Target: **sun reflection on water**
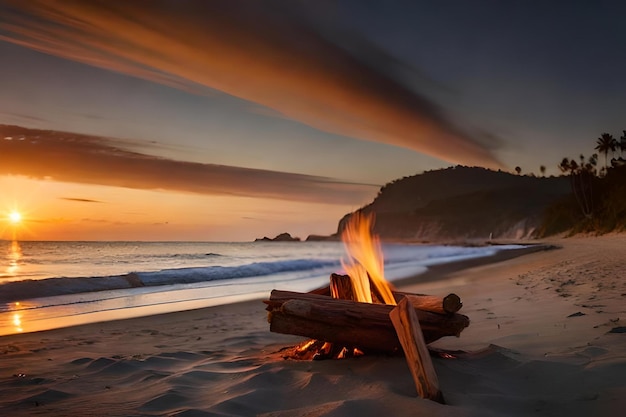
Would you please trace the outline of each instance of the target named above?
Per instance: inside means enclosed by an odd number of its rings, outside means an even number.
[[[11,277],[16,276],[19,270],[22,256],[22,252],[20,244],[17,240],[13,240],[10,245],[8,251],[8,257],[7,255],[8,264],[6,268],[6,274]]]
[[[13,314],[13,323],[17,332],[23,332],[21,316],[22,316],[21,313],[16,312],[14,313]]]

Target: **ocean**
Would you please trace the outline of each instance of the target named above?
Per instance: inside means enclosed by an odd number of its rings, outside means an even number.
[[[341,260],[345,255],[342,242],[258,242],[236,243],[199,242],[22,242],[0,241],[0,336],[133,317],[206,307],[268,297],[272,289],[306,291],[326,285],[331,272],[342,273]],[[500,250],[517,249],[519,245],[472,247],[400,244],[383,244],[386,278],[391,281],[423,273],[431,265],[491,255]]]

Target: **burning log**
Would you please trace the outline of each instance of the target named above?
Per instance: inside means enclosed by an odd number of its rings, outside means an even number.
[[[442,298],[437,296],[422,294],[414,294],[396,291],[391,291],[397,303],[405,297],[409,298],[414,308],[421,310],[428,311],[440,314],[453,314],[458,312],[462,307],[462,303],[458,295],[451,293]],[[331,274],[331,286],[321,287],[308,293],[313,294],[331,296],[334,298],[349,299],[353,299],[353,297],[335,296],[332,291],[333,285],[339,285],[343,287],[349,285],[350,276],[345,275]],[[342,289],[341,295],[346,294],[352,295],[351,286],[349,291]],[[338,284],[333,284],[333,282],[338,280],[342,281]]]
[[[431,360],[430,355],[423,336],[418,316],[409,299],[405,298],[399,302],[397,306],[389,313],[390,318],[397,333],[398,338],[404,351],[407,362],[417,388],[418,395],[422,398],[429,399],[443,403],[443,397],[439,387],[438,379]]]
[[[330,284],[328,288],[329,295],[336,299],[355,300],[355,297],[350,277],[347,275],[342,275],[333,273],[330,277]]]
[[[462,305],[459,297],[452,293],[443,298],[431,296],[395,292],[384,276],[384,265],[380,243],[377,236],[372,235],[373,217],[356,212],[346,224],[341,237],[350,258],[341,264],[348,275],[331,274],[329,286],[307,293],[272,290],[270,299],[266,301],[270,331],[308,337],[314,339],[297,346],[288,357],[313,358],[340,358],[359,355],[369,352],[398,353],[403,349],[420,397],[443,402],[437,379],[426,344],[445,336],[458,336],[469,323],[468,317],[457,313]]]
[[[264,301],[268,306],[270,327],[269,331],[302,336],[346,346],[355,346],[364,351],[397,353],[401,347],[389,315],[394,305],[361,303],[349,300],[343,300],[315,294],[273,290],[269,300]],[[415,310],[420,322],[426,344],[445,336],[458,336],[469,323],[468,317],[460,314],[444,315],[422,310]]]

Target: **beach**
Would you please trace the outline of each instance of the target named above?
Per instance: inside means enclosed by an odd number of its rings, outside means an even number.
[[[464,305],[461,311],[472,321],[459,338],[445,338],[432,344],[430,348],[454,352],[451,358],[432,358],[446,405],[418,398],[405,358],[373,355],[352,359],[317,361],[285,360],[280,349],[301,342],[304,338],[270,333],[264,304],[259,300],[188,311],[0,337],[0,415],[15,416],[37,415],[54,416],[382,416],[620,416],[626,406],[626,234],[613,234],[597,237],[574,237],[549,240],[558,249],[538,251],[498,262],[458,265],[454,268],[432,268],[428,281],[401,280],[400,290],[437,295],[458,294]]]

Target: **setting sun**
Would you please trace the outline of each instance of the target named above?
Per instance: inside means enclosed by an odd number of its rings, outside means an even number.
[[[16,224],[20,223],[22,219],[22,216],[19,212],[15,211],[14,211],[9,214],[9,221],[14,224]]]

